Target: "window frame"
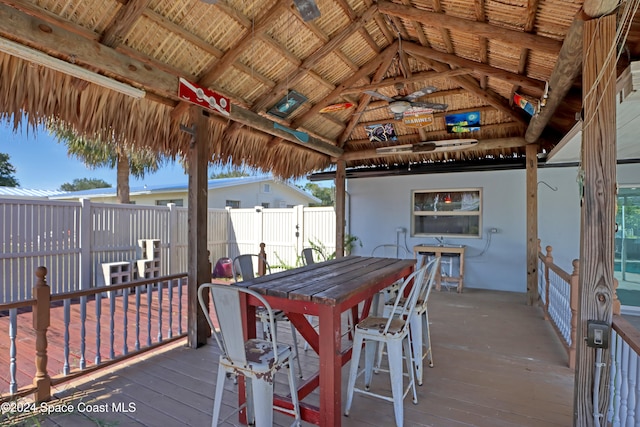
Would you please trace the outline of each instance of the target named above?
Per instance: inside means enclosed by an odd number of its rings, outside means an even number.
[[[410,220],[411,228],[410,233],[411,237],[439,237],[462,238],[482,238],[482,214],[483,210],[482,205],[482,188],[478,187],[476,188],[444,189],[425,190],[427,189],[412,190],[411,195],[411,209]],[[477,217],[477,230],[470,230],[467,232],[447,232],[439,231],[430,232],[419,230],[417,223],[418,218],[424,218],[420,221],[430,221],[425,218],[432,218],[435,224],[438,220],[441,224],[444,218],[450,218],[453,217]],[[477,208],[473,209],[437,210],[438,205],[442,208],[448,207],[448,203],[444,201],[445,197],[449,197],[453,202],[452,208],[457,206],[464,197],[467,198],[471,197],[471,201],[475,201],[470,206],[474,206],[477,198]],[[423,203],[429,200],[438,200],[442,197],[443,201],[435,202],[436,209],[433,208],[431,203],[428,207],[421,206],[421,199]],[[416,196],[423,196],[417,200]],[[469,196],[463,196],[466,192]]]

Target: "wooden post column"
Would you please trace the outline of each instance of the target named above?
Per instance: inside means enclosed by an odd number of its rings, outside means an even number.
[[[197,290],[199,285],[206,282],[211,282],[211,272],[209,266],[207,243],[207,198],[208,194],[207,179],[208,152],[207,148],[208,136],[208,118],[204,116],[202,108],[194,106],[191,109],[191,118],[193,125],[190,131],[192,135],[192,140],[189,152],[188,209],[188,346],[194,349],[207,343],[208,329],[209,328],[197,298]]]
[[[32,296],[36,300],[36,304],[33,310],[33,328],[35,332],[35,363],[36,373],[32,384],[37,388],[34,394],[34,402],[41,402],[50,400],[51,396],[51,379],[47,371],[48,356],[47,355],[47,331],[50,324],[50,289],[46,281],[47,268],[41,266],[36,269],[36,283],[32,291]]]
[[[537,196],[537,144],[528,144],[526,147],[526,211],[527,233],[527,301],[528,305],[534,305],[538,300],[538,273],[537,269],[538,263],[538,236],[537,209],[538,211]]]
[[[337,165],[335,181],[335,203],[336,225],[336,258],[340,258],[344,256],[345,252],[345,227],[346,223],[345,218],[345,211],[346,213],[345,205],[346,187],[345,183],[346,179],[346,164],[344,160],[338,160]]]
[[[615,49],[616,15],[609,15],[601,18],[586,21],[584,25],[583,54],[583,107],[582,166],[581,233],[579,276],[579,299],[577,333],[577,357],[574,396],[574,426],[590,427],[595,425],[594,417],[599,417],[601,425],[606,425],[606,415],[609,399],[610,363],[610,349],[600,350],[587,346],[586,340],[588,320],[599,320],[611,325],[614,281],[614,242],[616,187],[616,107],[615,103],[616,81],[616,56]],[[598,351],[602,351],[599,382],[595,384],[596,360]],[[593,402],[594,388],[598,390],[599,401]]]

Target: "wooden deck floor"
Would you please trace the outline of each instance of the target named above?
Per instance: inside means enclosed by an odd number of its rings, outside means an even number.
[[[413,405],[409,398],[405,400],[405,426],[459,427],[464,426],[506,427],[535,426],[567,426],[572,424],[573,373],[567,366],[565,352],[539,308],[525,306],[525,295],[500,292],[465,290],[464,295],[445,291],[433,293],[429,304],[435,363],[434,369],[426,368],[424,385],[418,388],[419,404]],[[108,412],[88,412],[38,417],[42,426],[184,426],[210,426],[215,379],[217,352],[214,344],[195,350],[186,349],[183,342],[154,355],[148,354],[120,369],[93,375],[89,381],[67,385],[56,390],[57,401],[51,403],[52,409],[64,402],[79,408],[80,402],[98,405],[107,404]],[[356,394],[350,416],[341,418],[343,426],[353,427],[393,425],[393,404]],[[232,412],[237,402],[236,386],[229,379],[225,387],[223,416]],[[317,365],[317,356],[310,350],[301,354],[303,369],[313,371]],[[373,387],[389,389],[387,376],[381,372],[374,380]],[[292,418],[276,413],[275,425],[290,425]],[[131,412],[115,412],[112,403],[120,404],[135,410]],[[349,367],[348,363],[343,369],[343,398]],[[224,426],[239,425],[234,414]],[[24,417],[24,425],[35,425],[34,418]],[[318,398],[313,393],[306,401]],[[17,418],[12,425],[20,425]],[[105,406],[94,406],[97,411]]]

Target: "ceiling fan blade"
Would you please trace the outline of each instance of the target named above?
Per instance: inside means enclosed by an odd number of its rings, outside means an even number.
[[[379,93],[375,91],[367,90],[366,90],[362,92],[376,98],[380,99],[390,102],[396,101],[394,99],[387,96]]]
[[[448,108],[448,104],[435,103],[421,102],[412,102],[412,107],[426,108],[430,108],[436,110],[440,110],[444,111]]]
[[[292,0],[304,21],[307,22],[317,18],[321,15],[320,11],[314,0]]]
[[[437,88],[433,86],[427,86],[410,94],[403,98],[409,101],[411,101],[419,98],[426,95],[437,91]]]

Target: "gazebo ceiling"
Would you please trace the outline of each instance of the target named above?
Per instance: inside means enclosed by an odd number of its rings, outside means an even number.
[[[574,124],[581,108],[580,61],[582,53],[581,21],[616,10],[617,0],[421,0],[415,1],[315,0],[321,16],[306,22],[294,3],[315,3],[310,0],[219,0],[213,3],[196,0],[35,0],[0,0],[0,114],[18,125],[25,117],[32,126],[51,116],[74,126],[79,132],[115,140],[119,143],[149,146],[168,155],[187,154],[190,136],[183,130],[193,122],[188,103],[178,96],[179,77],[227,97],[231,104],[229,115],[210,112],[210,162],[241,164],[264,169],[286,178],[324,169],[340,158],[349,166],[395,165],[405,163],[460,162],[523,156],[526,143],[538,143],[539,150],[552,148]],[[625,15],[627,2],[617,10],[621,29],[629,30],[619,68],[640,56],[638,25]],[[547,102],[533,117],[514,103],[514,95],[521,95],[537,108],[539,101]],[[451,125],[453,119],[471,120],[479,114],[479,123]],[[321,112],[332,105],[335,111]]]

